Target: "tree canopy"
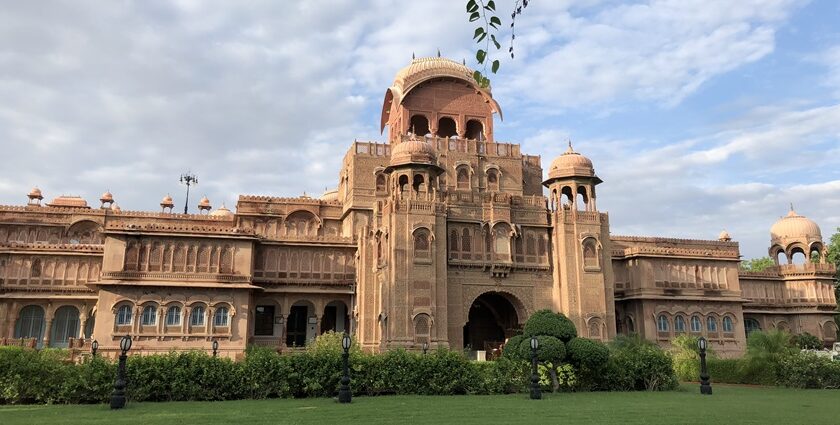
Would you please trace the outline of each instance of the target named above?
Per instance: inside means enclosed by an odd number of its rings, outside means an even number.
[[[760,257],[747,260],[742,260],[740,266],[741,270],[751,272],[760,272],[766,270],[766,269],[775,265],[775,263],[773,259],[769,257]]]

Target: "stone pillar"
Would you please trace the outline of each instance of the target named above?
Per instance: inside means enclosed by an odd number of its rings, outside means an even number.
[[[80,339],[84,340],[85,339],[84,330],[85,332],[86,323],[88,319],[87,314],[83,311],[81,311],[79,317],[79,330],[77,336]]]
[[[51,311],[49,314],[45,316],[46,325],[44,334],[42,337],[43,347],[49,347],[51,336],[52,327],[54,319],[54,315]]]

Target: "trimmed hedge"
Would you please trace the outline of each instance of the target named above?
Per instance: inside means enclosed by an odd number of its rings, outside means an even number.
[[[564,315],[560,313],[555,313],[550,310],[544,309],[535,312],[526,322],[523,331],[524,338],[529,338],[533,336],[548,335],[559,339],[565,343],[577,336],[577,332],[574,323]]]

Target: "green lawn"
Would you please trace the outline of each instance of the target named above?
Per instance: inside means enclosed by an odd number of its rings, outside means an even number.
[[[351,405],[341,405],[330,399],[273,400],[213,402],[132,403],[121,411],[111,411],[107,405],[0,406],[0,424],[149,424],[183,425],[190,424],[250,424],[307,423],[323,425],[330,423],[357,424],[438,423],[473,424],[500,424],[523,423],[535,425],[565,423],[626,424],[835,424],[840,423],[840,390],[803,390],[715,385],[713,396],[700,396],[698,386],[686,384],[679,391],[669,392],[603,393],[578,393],[548,394],[540,401],[529,400],[527,394],[499,396],[402,396],[356,397]]]

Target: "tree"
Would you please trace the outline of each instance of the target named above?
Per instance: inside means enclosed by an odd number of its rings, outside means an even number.
[[[479,65],[483,66],[482,70],[475,70],[473,76],[478,85],[485,88],[491,84],[487,74],[487,67],[490,66],[490,72],[496,73],[500,66],[500,60],[493,58],[493,52],[501,49],[501,44],[497,39],[496,35],[502,24],[501,18],[496,15],[496,9],[495,0],[468,0],[466,4],[466,12],[469,16],[469,22],[480,21],[480,25],[475,29],[473,38],[480,48],[476,52],[476,59]],[[512,60],[514,57],[515,20],[529,4],[529,0],[515,0],[510,22],[511,35],[509,51]]]
[[[740,266],[741,270],[749,272],[760,272],[765,270],[775,265],[775,261],[769,257],[760,257],[747,260],[742,260]]]
[[[835,277],[835,297],[838,304],[838,310],[840,310],[840,227],[838,227],[833,235],[829,238],[827,260],[836,266],[837,270]],[[840,313],[835,316],[835,323],[837,324],[838,332],[837,338],[840,339]]]

